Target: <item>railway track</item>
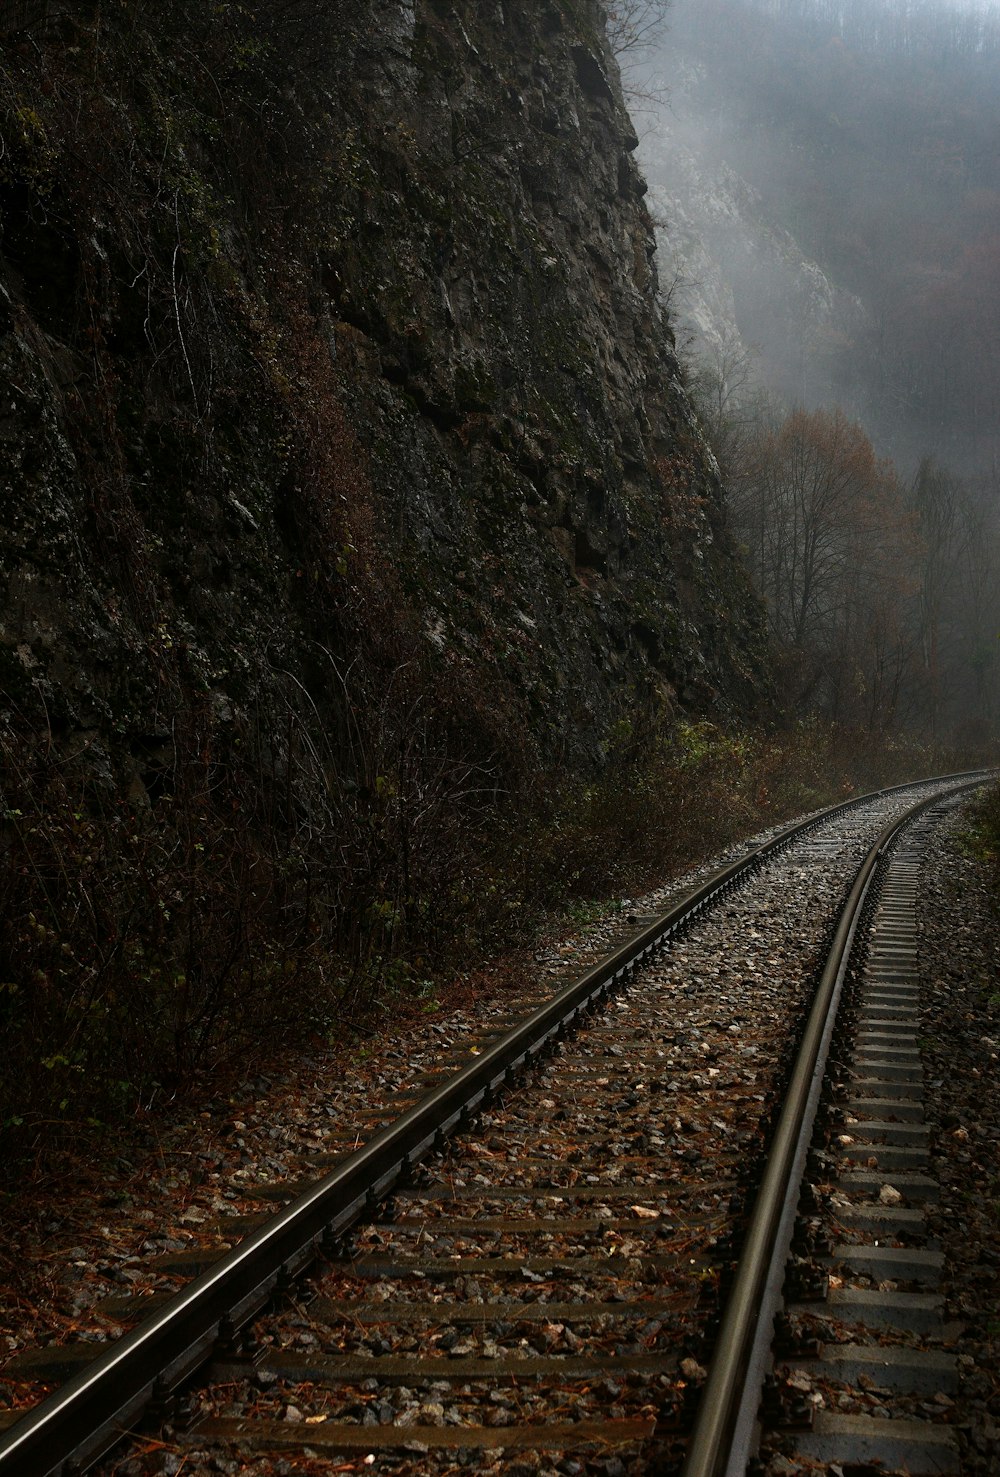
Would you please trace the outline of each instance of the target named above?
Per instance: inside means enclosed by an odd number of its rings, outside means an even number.
[[[814,1139],[808,1219],[813,1245],[822,1252],[794,1266],[786,1283],[785,1318],[768,1396],[776,1418],[764,1449],[827,1464],[863,1466],[874,1462],[915,1474],[960,1473],[960,1454],[948,1417],[959,1378],[955,1354],[948,1351],[941,1283],[945,1259],[928,1231],[927,1207],[938,1200],[941,1188],[931,1171],[929,1126],[924,1117],[924,1070],[921,1058],[917,941],[921,832],[934,825],[933,813],[914,824],[886,860],[862,964],[851,981],[843,1003],[839,1059],[826,1083],[828,1110]]]
[[[115,1299],[102,1311],[114,1325],[145,1318],[110,1346],[41,1351],[6,1368],[4,1380],[69,1380],[0,1437],[0,1477],[80,1472],[137,1421],[167,1431],[148,1460],[140,1446],[106,1470],[139,1474],[163,1470],[164,1450],[186,1471],[277,1472],[284,1452],[295,1470],[492,1471],[637,1472],[675,1469],[687,1452],[690,1472],[744,1471],[756,1441],[756,1395],[743,1393],[748,1367],[761,1379],[772,1361],[767,1337],[796,1216],[788,1178],[804,1160],[832,1024],[815,1006],[805,1033],[812,1063],[792,1070],[789,1046],[801,1036],[817,976],[828,1004],[842,993],[848,965],[828,949],[851,941],[859,914],[835,927],[844,893],[867,898],[894,825],[914,804],[963,787],[962,777],[877,795],[790,829],[692,889],[631,942],[498,1038],[475,1045],[468,1065],[431,1070],[395,1123],[371,1122],[369,1140],[316,1183],[244,1186],[239,1216],[218,1225],[219,1248],[161,1268],[193,1279],[167,1300]],[[865,1214],[845,1211],[859,1186],[828,1156],[812,1230],[813,1262],[796,1266],[799,1290],[814,1297],[832,1276],[845,1286],[864,1254],[845,1251]],[[787,1360],[781,1349],[767,1397],[781,1424],[802,1419],[809,1396],[845,1372]],[[874,1044],[898,1066],[913,1050],[906,1035],[870,1013],[859,1057],[839,1070],[847,1082],[887,1059],[862,1052]],[[802,1460],[825,1463],[847,1432],[829,1418],[800,1438]],[[805,1332],[831,1310],[801,1299],[784,1330],[815,1360]],[[892,951],[904,948],[898,898],[883,920],[900,935],[868,952],[906,974]],[[795,938],[775,937],[776,896],[800,917]],[[873,1131],[844,1122],[834,1139],[844,1158]],[[877,1156],[908,1135],[880,1126],[899,1115],[881,1102]],[[752,1271],[732,1270],[739,1244],[761,1242]],[[833,1252],[825,1252],[818,1211],[839,1216]],[[765,1435],[765,1451],[787,1458],[788,1430]],[[762,1174],[775,1179],[775,1145],[783,1167],[779,1188],[754,1194]],[[792,1126],[780,1112],[788,1087],[799,1102]],[[709,1349],[736,1351],[720,1395],[722,1358]],[[177,1399],[196,1369],[199,1393]],[[886,1221],[892,1240],[907,1218]]]

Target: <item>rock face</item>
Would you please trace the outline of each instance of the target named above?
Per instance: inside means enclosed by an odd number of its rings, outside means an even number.
[[[179,710],[196,710],[202,727],[232,734],[263,713],[279,749],[281,704],[292,699],[329,733],[344,723],[346,674],[373,641],[386,691],[394,664],[475,698],[483,725],[515,726],[539,761],[600,762],[613,726],[642,709],[744,709],[767,679],[760,615],[725,535],[719,481],[686,399],[652,264],[655,243],[615,66],[604,47],[602,11],[588,0],[419,3],[293,8],[307,29],[288,38],[264,4],[198,24],[169,4],[136,27],[129,7],[108,7],[99,32],[85,13],[12,48],[3,91],[16,142],[3,164],[0,258],[2,681],[7,721],[86,752],[152,795]]]

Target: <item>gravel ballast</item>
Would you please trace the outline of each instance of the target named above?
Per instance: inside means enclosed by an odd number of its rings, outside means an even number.
[[[1000,1474],[1000,919],[996,896],[982,863],[966,854],[961,838],[969,817],[964,810],[942,827],[929,845],[922,875],[926,908],[921,924],[920,960],[924,993],[922,1019],[927,1115],[932,1125],[932,1161],[941,1185],[941,1203],[929,1208],[930,1232],[938,1237],[945,1256],[944,1292],[953,1348],[959,1359],[960,1385],[953,1420],[959,1443],[964,1477]]]
[[[697,1295],[729,1230],[730,1198],[759,1146],[759,1116],[771,1098],[834,907],[879,824],[909,799],[879,801],[870,817],[813,837],[735,895],[674,947],[610,1011],[543,1068],[534,1097],[514,1095],[428,1170],[395,1219],[386,1217],[358,1235],[355,1252],[368,1258],[409,1256],[430,1240],[444,1256],[527,1260],[516,1294],[522,1313],[515,1337],[466,1331],[442,1355],[539,1358],[596,1354],[633,1360],[697,1337]],[[707,871],[707,867],[645,898],[630,901],[580,935],[537,955],[535,977],[518,996],[441,1009],[387,1037],[364,1060],[326,1051],[281,1081],[262,1083],[255,1099],[177,1126],[166,1139],[159,1173],[119,1194],[67,1207],[66,1218],[22,1231],[22,1244],[51,1283],[52,1299],[19,1318],[26,1299],[9,1302],[4,1331],[12,1354],[28,1344],[84,1336],[101,1342],[117,1332],[98,1306],[112,1294],[175,1286],[173,1274],[150,1272],[147,1255],[217,1245],[222,1219],[263,1213],[275,1182],[313,1176],[480,1046],[476,1043],[578,974]],[[1000,930],[973,865],[944,837],[934,839],[924,872],[929,896],[946,911],[925,926],[929,1102],[945,1193],[934,1226],[948,1257],[947,1296],[964,1377],[954,1416],[974,1474],[997,1471],[997,1307],[1000,1108],[994,1095],[1000,1035],[996,966]],[[280,1383],[229,1395],[220,1415],[248,1408],[289,1424],[343,1417],[353,1400],[358,1420],[381,1398],[380,1420],[396,1424],[482,1421],[482,1392],[455,1406],[439,1380],[384,1396],[357,1383],[347,1403],[298,1394],[283,1376]],[[333,1337],[292,1312],[264,1338],[275,1351],[381,1359],[418,1352],[412,1336],[390,1319],[374,1332],[348,1316]],[[392,1272],[358,1279],[335,1272],[323,1295],[359,1306],[413,1299],[491,1304],[511,1297],[510,1279],[486,1267],[475,1281],[422,1277],[419,1289],[403,1290]],[[685,1381],[636,1378],[624,1395],[620,1380],[598,1381],[569,1403],[573,1419],[655,1419],[677,1405]],[[625,1268],[589,1266],[600,1256],[647,1265],[654,1248],[658,1258],[687,1256],[684,1277],[644,1276],[638,1295],[656,1295],[638,1337],[627,1341],[605,1305],[638,1296]],[[570,1294],[598,1285],[605,1307],[590,1327],[564,1326],[558,1305],[564,1290],[530,1263],[546,1256],[563,1266],[578,1264]],[[188,1449],[176,1471],[313,1471],[281,1457],[232,1466]],[[544,1419],[544,1398],[524,1393],[508,1406],[494,1400],[493,1426],[523,1419],[529,1405]],[[385,1471],[445,1471],[424,1457],[385,1460]],[[162,1451],[143,1465],[112,1470],[169,1471],[173,1454]],[[465,1469],[514,1471],[500,1451]],[[617,1457],[596,1457],[573,1470],[614,1473]],[[339,1464],[318,1470],[382,1470],[381,1459]],[[550,1318],[523,1314],[525,1304],[553,1302]],[[549,1456],[531,1471],[570,1470]]]

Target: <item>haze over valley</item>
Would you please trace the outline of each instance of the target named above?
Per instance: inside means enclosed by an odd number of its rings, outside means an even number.
[[[907,678],[901,701],[917,724],[993,720],[998,619],[996,519],[1000,408],[1000,12],[995,5],[926,0],[675,0],[656,45],[625,62],[658,231],[661,276],[680,341],[691,358],[703,414],[733,488],[733,509],[749,544],[759,512],[740,499],[750,469],[747,436],[792,408],[843,415],[863,429],[878,457],[892,458],[899,494],[880,522],[913,516],[909,532],[900,525],[899,571],[909,561],[900,546],[913,536],[942,586],[932,599],[918,588],[917,605],[936,608],[934,635],[914,628],[903,598],[893,619],[912,632],[935,695],[928,706]],[[756,560],[756,573],[774,609],[779,576]]]

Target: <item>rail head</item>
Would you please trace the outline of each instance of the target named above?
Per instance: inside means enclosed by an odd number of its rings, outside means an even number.
[[[829,818],[887,794],[932,781],[915,781],[825,808],[779,832],[692,887],[670,909],[556,995],[351,1155],[260,1229],[252,1233],[179,1292],[161,1310],[112,1345],[0,1437],[0,1477],[68,1477],[102,1455],[138,1418],[155,1391],[174,1389],[209,1357],[223,1327],[242,1326],[264,1306],[281,1279],[304,1268],[322,1248],[343,1235],[375,1202],[405,1178],[417,1162],[510,1081],[512,1077],[617,988],[707,906],[774,855]]]
[[[857,928],[881,860],[913,821],[943,797],[940,792],[924,799],[884,827],[859,868],[844,905],[808,1017],[727,1302],[687,1450],[682,1477],[743,1477],[753,1453],[757,1407],[768,1361],[773,1317],[779,1306],[785,1264],[792,1235],[798,1199],[794,1192],[801,1179],[811,1137],[839,1001]],[[946,795],[979,785],[981,778],[953,787]]]

